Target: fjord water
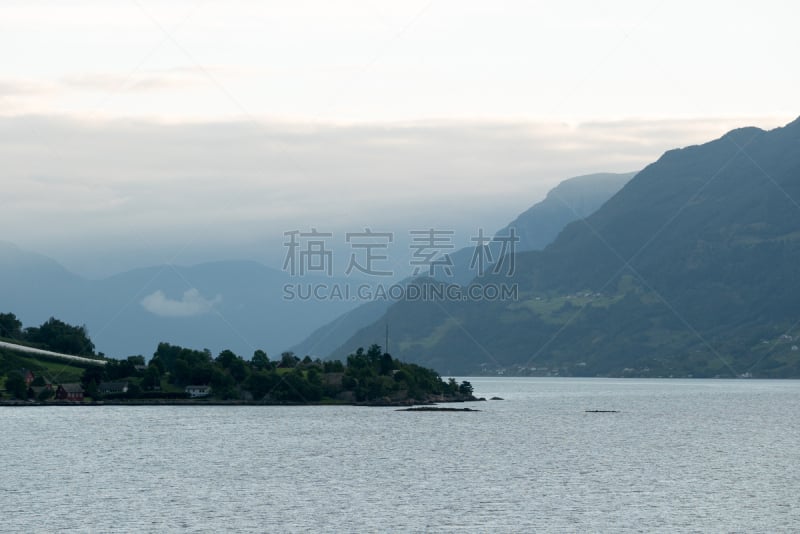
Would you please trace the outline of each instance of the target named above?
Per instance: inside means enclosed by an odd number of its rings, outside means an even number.
[[[329,532],[430,531],[518,532],[733,531],[787,532],[800,530],[800,510],[795,506],[800,475],[800,383],[796,381],[470,378],[478,395],[506,399],[471,404],[481,412],[400,412],[390,408],[338,407],[40,407],[3,409],[0,439],[0,530],[10,532],[69,530],[99,532],[159,531],[225,532]],[[585,410],[615,410],[619,413],[590,413]]]

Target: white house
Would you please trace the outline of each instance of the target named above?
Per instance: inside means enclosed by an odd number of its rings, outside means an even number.
[[[210,395],[211,387],[207,385],[190,385],[186,386],[185,390],[190,396],[192,398],[206,397]]]
[[[129,388],[129,384],[126,380],[121,382],[102,382],[98,385],[97,389],[99,393],[104,394],[123,394],[128,392]]]

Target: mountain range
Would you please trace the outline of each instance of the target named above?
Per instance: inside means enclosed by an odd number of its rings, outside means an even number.
[[[548,193],[545,198],[518,216],[505,227],[496,233],[496,237],[510,236],[512,230],[519,240],[514,247],[516,251],[540,250],[555,239],[559,232],[569,223],[590,215],[628,182],[636,173],[599,173],[571,178],[563,181]],[[350,338],[384,314],[395,301],[390,299],[367,301],[356,308],[348,311],[312,332],[310,336],[290,349],[297,354],[324,357],[343,354]],[[447,274],[441,269],[435,272],[439,280],[446,283],[467,284],[478,274],[472,260],[475,253],[475,247],[466,247],[449,254],[452,265],[451,273]],[[486,245],[494,260],[502,251],[502,245],[495,241]],[[407,285],[414,282],[409,271],[409,277],[402,282]]]
[[[360,347],[384,343],[388,326],[391,355],[451,374],[485,373],[572,376],[800,377],[800,195],[800,119],[778,129],[739,128],[705,144],[669,151],[641,171],[633,175],[581,177],[563,183],[496,235],[504,236],[513,228],[520,240],[513,254],[514,270],[474,273],[475,247],[453,252],[453,274],[405,279],[403,286],[426,290],[430,298],[374,301],[358,306],[350,299],[285,301],[282,288],[294,279],[288,274],[254,262],[218,262],[186,267],[166,265],[126,272],[101,280],[89,280],[69,272],[52,259],[0,242],[0,311],[14,312],[29,327],[54,316],[74,324],[86,324],[98,350],[115,357],[150,353],[160,340],[218,351],[227,347],[247,357],[256,348],[292,347],[297,354],[340,359]],[[435,290],[453,286],[467,288],[455,297]],[[513,290],[498,299],[485,291],[497,287]],[[501,250],[493,242],[486,249],[497,258]],[[328,286],[352,281],[324,278]]]
[[[462,374],[486,372],[571,376],[721,376],[800,377],[800,268],[800,119],[783,127],[769,131],[743,127],[705,144],[670,151],[640,172],[593,214],[567,225],[544,250],[517,253],[515,273],[490,274],[474,279],[472,285],[504,284],[518,288],[516,298],[504,300],[459,300],[440,298],[426,302],[397,301],[379,318],[346,341],[332,355],[341,356],[345,349],[382,341],[388,323],[392,355],[431,366],[443,372]],[[441,284],[438,280],[422,279],[415,282],[421,286]]]
[[[14,312],[26,326],[35,326],[53,316],[69,323],[85,325],[97,348],[108,356],[120,358],[137,354],[149,356],[160,341],[188,346],[209,348],[215,353],[228,348],[248,358],[256,349],[267,349],[272,355],[294,345],[296,354],[322,354],[314,349],[317,342],[296,345],[311,333],[332,324],[339,325],[338,338],[327,336],[329,352],[385,311],[391,301],[373,301],[357,307],[360,301],[344,299],[285,299],[284,286],[299,283],[299,278],[252,261],[223,261],[190,266],[162,265],[132,270],[98,280],[87,279],[72,273],[50,257],[27,251],[10,243],[0,241],[0,312]],[[547,239],[565,218],[574,218],[597,206],[629,179],[631,175],[598,175],[569,180],[554,190],[541,205],[551,207],[545,217],[536,218],[537,210],[519,216],[531,218],[525,240]],[[350,279],[304,277],[301,282],[306,286],[317,283],[342,287],[354,282]],[[454,275],[470,280],[467,258],[456,257]],[[543,228],[541,235],[536,234],[538,224]]]
[[[100,280],[88,280],[72,273],[50,258],[23,250],[12,244],[0,242],[0,310],[15,313],[26,326],[35,326],[53,316],[70,323],[86,325],[97,348],[108,356],[118,358],[139,354],[149,357],[160,341],[208,348],[216,353],[228,347],[249,358],[256,349],[278,350],[299,341],[312,329],[339,315],[356,304],[344,300],[320,302],[308,300],[284,300],[283,285],[293,281],[289,274],[252,261],[227,261],[188,266],[164,265],[132,270]]]

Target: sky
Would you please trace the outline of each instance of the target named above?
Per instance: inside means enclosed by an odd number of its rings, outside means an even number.
[[[4,240],[52,256],[76,272],[96,278],[133,267],[168,262],[186,264],[222,259],[255,259],[280,268],[285,231],[317,229],[340,235],[365,229],[403,233],[427,227],[451,228],[464,245],[477,228],[496,231],[566,178],[596,172],[626,172],[642,168],[669,149],[704,142],[740,126],[777,127],[798,117],[797,8],[792,2],[570,1],[557,2],[391,1],[74,1],[5,0],[0,6],[0,223]]]

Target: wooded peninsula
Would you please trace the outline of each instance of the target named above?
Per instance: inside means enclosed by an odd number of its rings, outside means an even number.
[[[278,360],[271,360],[263,350],[256,350],[249,360],[225,349],[215,357],[209,350],[196,350],[161,342],[148,362],[141,354],[121,359],[106,358],[102,353],[96,353],[85,327],[72,326],[53,317],[38,327],[24,328],[13,313],[0,313],[0,340],[22,349],[29,348],[83,357],[81,361],[59,359],[56,355],[33,354],[5,346],[0,351],[0,403],[7,405],[86,404],[294,404],[406,405],[477,400],[468,381],[445,380],[433,370],[395,359],[378,345],[358,349],[343,360],[324,361],[306,356],[301,358],[290,352],[283,352]]]

